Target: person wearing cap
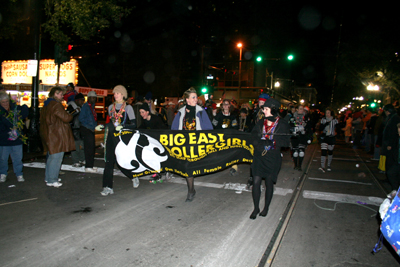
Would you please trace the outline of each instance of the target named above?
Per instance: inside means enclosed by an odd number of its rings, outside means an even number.
[[[258,102],[258,106],[253,110],[252,121],[252,126],[254,126],[258,121],[264,117],[264,113],[263,112],[262,107],[267,99],[271,98],[270,97],[268,94],[264,93],[263,93],[259,95]]]
[[[81,124],[79,120],[80,111],[85,101],[83,94],[79,93],[75,96],[75,100],[68,103],[67,110],[69,114],[73,115],[73,119],[70,123],[72,130],[75,142],[75,146],[76,150],[75,151],[71,151],[71,155],[73,163],[72,166],[75,167],[81,167],[83,162],[85,161],[85,157],[83,149],[84,145],[80,130]]]
[[[74,101],[75,97],[78,93],[77,92],[74,88],[74,84],[72,83],[68,83],[70,84],[67,84],[66,88],[66,92],[63,97],[64,101],[68,102],[67,103],[67,105],[70,101]]]
[[[97,120],[97,114],[95,110],[95,106],[97,99],[97,95],[95,91],[90,91],[87,96],[87,103],[83,104],[81,112],[79,116],[79,120],[81,124],[80,132],[84,143],[85,167],[85,172],[92,173],[97,173],[97,167],[94,167],[95,145],[95,127],[98,125]]]
[[[253,129],[251,133],[253,141],[254,151],[253,161],[251,166],[253,177],[252,197],[253,199],[254,209],[249,218],[255,220],[258,215],[265,217],[267,215],[272,198],[274,189],[274,185],[277,181],[282,162],[281,149],[283,147],[289,147],[290,143],[290,134],[288,122],[279,117],[280,102],[272,98],[268,98],[261,107],[264,114],[264,118],[259,120]],[[265,206],[261,213],[260,212],[259,204],[261,195],[261,183],[264,178],[265,182],[266,190],[265,195]]]
[[[118,85],[113,88],[114,98],[114,103],[109,106],[108,111],[109,122],[106,124],[105,135],[105,166],[103,174],[103,190],[100,195],[106,196],[114,193],[113,188],[113,178],[114,166],[116,162],[115,149],[116,145],[113,139],[114,137],[114,133],[118,133],[122,128],[136,129],[136,120],[134,112],[132,106],[126,103],[128,96],[126,88],[122,85]],[[139,179],[137,178],[132,179],[134,189],[139,187]],[[95,130],[100,130],[98,126]]]
[[[141,105],[139,109],[140,115],[143,118],[142,123],[139,129],[167,129],[167,127],[159,116],[151,114],[150,111],[149,107],[147,103],[145,103]]]
[[[212,130],[213,128],[212,124],[208,117],[205,110],[201,107],[197,105],[198,98],[197,93],[195,88],[192,87],[184,92],[183,98],[184,102],[184,106],[179,109],[175,117],[170,130],[183,130],[187,131],[206,130]],[[186,178],[188,188],[188,192],[186,202],[191,202],[195,196],[196,192],[194,188],[194,176]]]

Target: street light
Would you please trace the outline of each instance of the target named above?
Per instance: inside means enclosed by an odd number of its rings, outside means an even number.
[[[376,85],[370,83],[367,87],[367,90],[372,91],[379,91],[379,87],[380,86]]]
[[[242,45],[243,47],[242,43],[238,43],[237,46],[240,50],[239,65],[239,79],[238,94],[238,99],[240,99],[240,95],[241,79],[241,71],[242,55]]]

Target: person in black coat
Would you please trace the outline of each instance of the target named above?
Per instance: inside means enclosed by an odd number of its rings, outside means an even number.
[[[139,108],[139,113],[142,118],[142,122],[140,126],[139,125],[139,129],[168,129],[167,125],[165,125],[160,116],[155,115],[150,113],[150,109],[147,103],[143,103]]]
[[[400,118],[392,104],[386,104],[383,109],[387,116],[386,120],[386,124],[383,132],[382,143],[382,147],[381,154],[386,156],[386,162],[385,166],[386,172],[387,177],[392,187],[392,189],[397,191],[400,185],[400,178],[397,171],[398,160],[399,150],[399,137],[398,133],[397,126],[400,122]]]
[[[253,178],[252,196],[253,198],[254,209],[249,218],[255,220],[258,214],[264,217],[268,214],[269,207],[273,194],[273,186],[277,179],[281,166],[282,161],[281,150],[282,147],[289,147],[290,143],[290,132],[288,122],[278,116],[279,112],[280,102],[270,97],[263,105],[262,107],[265,117],[257,122],[251,133],[252,135],[254,150],[253,162],[251,166]],[[265,179],[266,188],[265,197],[265,206],[262,212],[260,213],[259,205],[261,193],[261,183],[262,179]]]

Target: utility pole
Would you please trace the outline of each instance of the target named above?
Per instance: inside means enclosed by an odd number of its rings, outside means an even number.
[[[30,121],[30,124],[28,132],[28,152],[36,152],[40,151],[40,146],[39,123],[39,101],[38,97],[39,85],[39,72],[41,48],[40,39],[40,25],[41,17],[40,19],[41,9],[41,0],[33,1],[32,12],[34,19],[33,18],[34,36],[34,59],[38,61],[37,68],[36,76],[32,77],[31,109],[29,117]]]

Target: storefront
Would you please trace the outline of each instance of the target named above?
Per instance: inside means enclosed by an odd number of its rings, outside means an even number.
[[[28,60],[11,61],[3,61],[1,67],[1,71],[2,85],[15,101],[21,104],[25,104],[30,107],[31,105],[32,81],[32,76],[28,76]],[[47,97],[50,89],[56,84],[57,80],[58,67],[51,58],[45,60],[41,60],[39,66],[39,106],[42,107],[44,101]],[[59,86],[64,87],[71,82],[77,85],[78,71],[78,62],[72,58],[70,61],[60,65],[59,80]]]

